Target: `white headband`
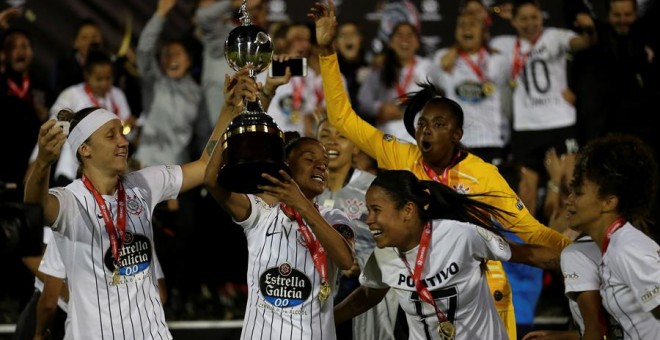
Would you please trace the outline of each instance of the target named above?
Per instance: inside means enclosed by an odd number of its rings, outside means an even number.
[[[97,130],[106,123],[114,119],[119,119],[117,115],[104,109],[97,109],[89,114],[84,118],[73,128],[68,137],[68,141],[75,156],[78,149],[82,143],[86,140]]]

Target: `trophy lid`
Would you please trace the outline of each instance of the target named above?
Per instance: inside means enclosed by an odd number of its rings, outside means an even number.
[[[247,12],[246,7],[247,0],[243,0],[240,10],[242,14],[241,19],[241,25],[230,31],[229,35],[225,42],[225,57],[229,65],[236,71],[238,71],[248,65],[252,66],[255,74],[265,71],[271,63],[273,51],[273,45],[270,37],[264,29],[258,26],[251,24],[251,20]]]

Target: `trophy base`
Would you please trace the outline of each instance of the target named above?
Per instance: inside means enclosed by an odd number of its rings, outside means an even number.
[[[265,173],[282,180],[282,176],[279,173],[280,169],[290,173],[290,171],[286,164],[267,161],[253,161],[237,164],[227,164],[223,165],[218,174],[218,183],[225,189],[233,192],[249,194],[256,194],[264,192],[256,187],[259,185],[272,185],[272,183],[260,176]]]

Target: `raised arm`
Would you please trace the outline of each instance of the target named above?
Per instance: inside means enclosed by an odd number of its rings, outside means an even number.
[[[24,202],[29,203],[40,204],[43,210],[44,218],[44,225],[49,226],[55,222],[59,212],[59,200],[48,193],[51,167],[58,159],[66,139],[62,128],[56,124],[56,120],[52,119],[42,124],[39,132],[38,143],[39,147],[36,160],[32,164],[26,179],[24,195]]]
[[[389,290],[390,288],[379,289],[375,288],[371,288],[364,286],[360,286],[352,292],[343,300],[339,304],[335,306],[334,312],[335,322],[338,325],[349,320],[358,315],[362,314],[378,304],[382,300]]]
[[[203,183],[217,202],[235,219],[240,221],[244,220],[249,216],[250,210],[250,202],[246,195],[238,193],[231,192],[220,186],[217,180],[218,173],[222,164],[222,147],[216,147],[210,143],[206,150],[209,155],[204,157],[209,157],[208,161],[208,165],[205,170]],[[246,98],[249,100],[255,100],[259,91],[258,86],[248,75],[248,69],[243,69],[230,78],[227,74],[225,77],[225,82],[224,95],[225,101],[215,129],[221,134],[226,130],[232,119],[236,117],[242,109],[243,103],[242,98]],[[225,142],[220,139],[220,143]]]

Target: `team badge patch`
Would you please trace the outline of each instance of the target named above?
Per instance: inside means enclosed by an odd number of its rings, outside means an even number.
[[[134,215],[138,215],[142,213],[144,211],[143,206],[139,199],[137,199],[136,195],[130,196],[130,194],[127,198],[127,202],[126,206],[128,212]]]
[[[310,279],[302,272],[294,268],[288,263],[285,262],[276,267],[271,268],[262,273],[259,279],[259,285],[260,291],[266,302],[276,307],[283,308],[288,308],[300,305],[309,298],[312,292],[312,284]]]
[[[519,198],[518,197],[515,205],[516,207],[519,211],[522,211],[524,207],[524,205],[521,199]]]
[[[366,205],[364,201],[359,200],[355,198],[351,198],[344,201],[345,205],[345,209],[344,210],[347,215],[350,219],[359,219],[363,213],[366,209],[365,207]]]
[[[346,239],[350,240],[354,240],[355,236],[355,234],[352,228],[346,225],[342,224],[336,224],[332,226]]]
[[[383,140],[389,142],[393,141],[396,138],[392,135],[388,134],[384,134],[383,136]]]
[[[486,240],[487,241],[493,240],[492,239],[494,234],[484,228],[478,227],[476,228],[480,236]]]

